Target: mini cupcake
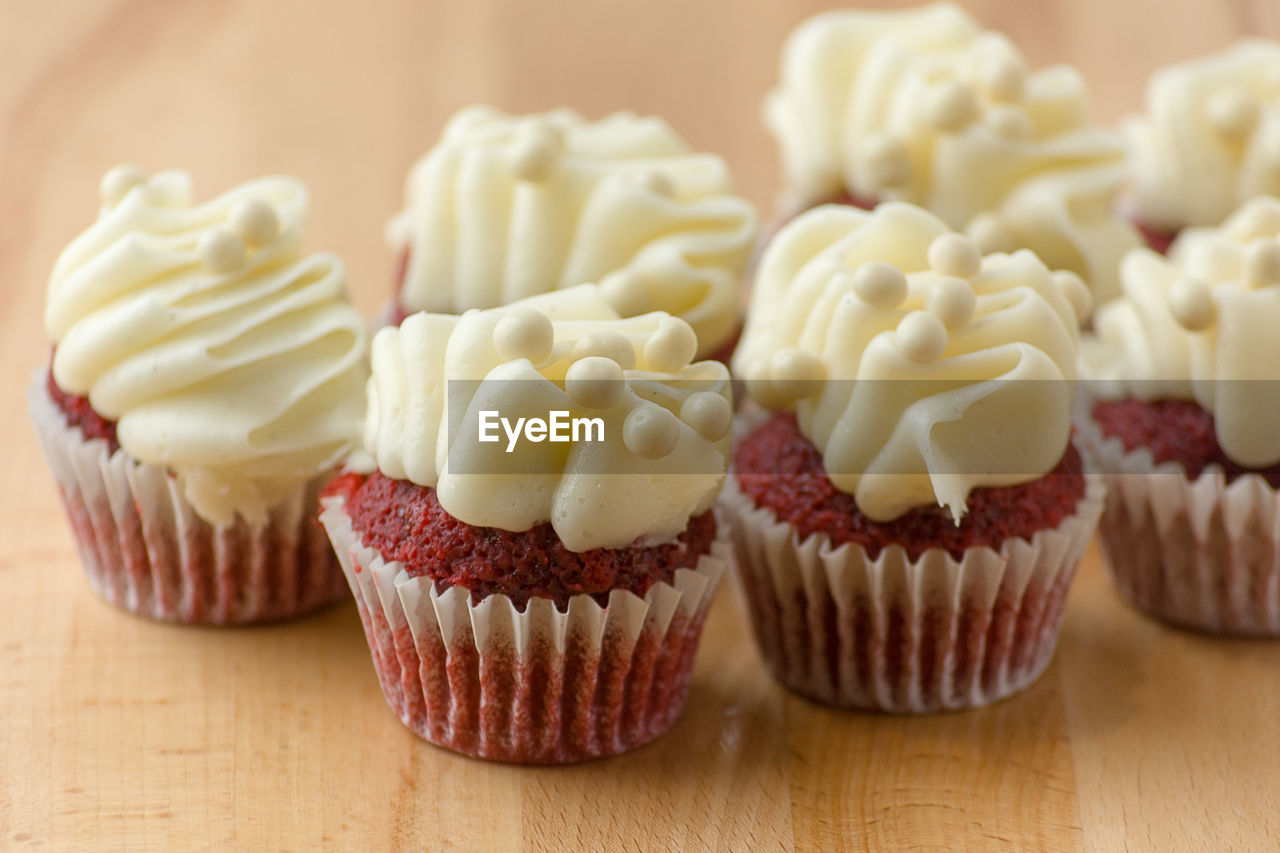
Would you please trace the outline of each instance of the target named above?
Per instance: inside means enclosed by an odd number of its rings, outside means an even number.
[[[1129,212],[1151,248],[1164,254],[1183,228],[1217,226],[1242,205],[1257,195],[1280,194],[1280,41],[1247,38],[1218,53],[1170,66],[1156,73],[1149,83],[1145,115],[1130,117],[1124,127],[1135,177]]]
[[[1219,634],[1280,636],[1280,377],[1280,199],[1254,199],[1217,229],[1187,229],[1175,244],[1169,259],[1143,248],[1128,255],[1122,267],[1124,296],[1100,307],[1095,317],[1096,334],[1082,344],[1083,372],[1095,397],[1080,432],[1108,483],[1111,496],[1101,522],[1101,542],[1120,592],[1139,608],[1173,624]]]
[[[364,446],[373,463],[332,483],[321,515],[357,600],[387,703],[407,726],[432,743],[473,756],[520,763],[563,763],[616,754],[648,742],[670,728],[682,709],[706,611],[731,549],[712,509],[724,479],[731,434],[731,393],[727,368],[717,361],[690,364],[697,343],[688,323],[658,312],[621,320],[592,284],[461,315],[418,313],[375,336]]]
[[[609,304],[623,317],[663,310],[687,321],[697,333],[699,358],[729,351],[740,325],[741,278],[755,238],[756,218],[752,205],[733,194],[729,171],[719,156],[696,153],[661,119],[618,113],[591,123],[568,109],[515,118],[486,107],[472,107],[457,114],[448,124],[439,143],[413,167],[407,185],[405,209],[390,222],[387,236],[402,260],[392,321],[419,310],[446,313],[501,306],[522,298],[589,282],[599,283]]]
[[[55,346],[49,370],[38,373],[28,395],[29,411],[64,502],[83,565],[95,590],[113,604],[140,615],[192,624],[234,624],[293,617],[344,597],[342,575],[312,514],[321,486],[358,439],[364,401],[366,331],[363,321],[346,300],[344,267],[332,254],[300,254],[308,196],[294,179],[277,177],[255,180],[200,205],[193,205],[188,177],[179,171],[147,176],[135,167],[117,167],[104,177],[100,218],[61,253],[49,283],[45,324]]]
[[[1123,252],[1141,242],[1135,230],[1112,211],[1127,175],[1120,135],[1088,123],[1087,90],[1078,72],[1064,65],[1030,73],[1019,50],[1003,35],[985,30],[952,4],[942,3],[902,11],[839,11],[820,14],[801,25],[785,42],[780,82],[765,104],[765,119],[780,144],[787,184],[782,199],[784,218],[820,203],[836,201],[867,207],[886,200],[907,201],[927,208],[954,229],[967,231],[984,253],[1030,248],[1051,268],[1075,271],[1104,299],[1117,291],[1116,266]]]
[[[1101,511],[1102,485],[1084,472],[1070,439],[1077,324],[1090,308],[1087,287],[1071,272],[1052,272],[1030,251],[981,256],[973,242],[916,206],[888,202],[870,213],[843,206],[822,206],[791,221],[764,252],[753,305],[733,364],[757,402],[775,411],[741,439],[722,501],[739,556],[740,585],[758,645],[777,679],[794,691],[835,706],[897,712],[924,712],[984,705],[1032,684],[1050,663],[1070,582]]]

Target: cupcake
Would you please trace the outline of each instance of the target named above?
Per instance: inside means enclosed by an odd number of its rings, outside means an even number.
[[[1078,321],[1089,311],[1089,291],[1073,272],[1052,272],[1030,251],[981,256],[974,243],[919,207],[887,202],[871,213],[844,206],[820,206],[786,225],[762,256],[753,305],[733,364],[757,402],[768,409],[740,440],[722,502],[738,554],[740,587],[758,646],[777,680],[798,693],[838,707],[921,713],[978,706],[1003,698],[1031,684],[1051,661],[1069,584],[1101,511],[1102,485],[1084,472],[1070,434]]]
[[[716,361],[693,363],[696,339],[688,323],[659,312],[621,319],[595,285],[586,285],[459,315],[417,313],[375,335],[364,446],[370,459],[330,485],[321,517],[355,594],[382,689],[391,708],[411,730],[434,744],[476,757],[520,763],[565,763],[616,754],[648,742],[671,727],[684,705],[702,622],[731,549],[713,510],[725,474],[731,434],[731,392],[727,367]]]
[[[1129,118],[1123,127],[1131,154],[1134,184],[1129,204],[1130,214],[1152,248],[1164,254],[1183,228],[1218,226],[1241,205],[1258,195],[1280,194],[1280,41],[1247,38],[1220,52],[1163,69],[1153,76],[1147,89],[1146,114]]]
[[[485,106],[462,110],[448,123],[438,144],[415,164],[407,181],[406,208],[388,225],[388,239],[402,259],[396,299],[389,313],[394,322],[413,312],[459,313],[472,308],[494,308],[532,295],[597,282],[610,306],[624,317],[662,310],[686,320],[697,334],[699,358],[729,351],[740,325],[740,281],[756,235],[754,207],[734,194],[727,166],[718,156],[696,153],[661,119],[618,113],[591,123],[568,109],[515,118]]]
[[[1094,335],[1082,343],[1082,370],[1093,396],[1080,431],[1107,482],[1110,496],[1100,526],[1103,549],[1120,593],[1137,607],[1170,623],[1217,634],[1280,636],[1280,352],[1280,200],[1264,196],[1250,202],[1217,229],[1186,229],[1167,258],[1144,248],[1129,254],[1122,267],[1123,296],[1098,308]]]
[[[1123,252],[1141,242],[1135,230],[1112,210],[1126,178],[1125,152],[1119,135],[1089,123],[1086,86],[1077,71],[1063,65],[1030,73],[1019,50],[1003,35],[985,30],[952,4],[941,3],[902,11],[838,11],[821,14],[802,24],[785,42],[780,82],[765,103],[765,120],[780,144],[786,184],[781,201],[785,218],[820,203],[836,201],[868,208],[887,200],[905,201],[927,208],[954,229],[968,232],[984,253],[1030,248],[1051,268],[1074,271],[1089,284],[1099,299],[1116,292],[1116,266]]]
[[[359,437],[367,373],[365,324],[346,299],[344,266],[334,255],[300,253],[307,202],[305,188],[292,178],[274,177],[253,181],[196,206],[186,174],[170,171],[149,177],[135,167],[118,167],[105,175],[99,219],[60,254],[49,282],[45,326],[55,345],[49,368],[38,372],[28,395],[29,411],[64,504],[92,588],[113,604],[142,616],[193,624],[237,624],[297,616],[345,596],[342,574],[312,513],[321,488]]]

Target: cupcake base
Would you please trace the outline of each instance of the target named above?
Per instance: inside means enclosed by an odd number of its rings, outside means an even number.
[[[1098,530],[1109,571],[1123,597],[1141,610],[1170,624],[1217,635],[1251,637],[1280,637],[1280,490],[1274,489],[1259,474],[1244,474],[1228,482],[1221,467],[1213,463],[1192,481],[1177,462],[1155,463],[1149,450],[1127,451],[1119,438],[1105,437],[1093,421],[1082,420],[1079,432],[1084,449],[1107,484],[1110,496]]]
[[[920,713],[978,707],[1009,696],[1033,683],[1051,662],[1070,582],[1102,510],[1104,489],[1098,477],[1086,475],[1086,490],[1073,516],[1027,540],[1009,539],[997,551],[985,546],[970,548],[959,561],[942,549],[930,549],[913,563],[901,546],[887,547],[872,561],[857,543],[834,548],[823,532],[800,539],[793,527],[746,497],[730,475],[720,505],[731,525],[737,554],[738,585],[760,652],[778,681],[795,692],[832,706],[899,713]]]
[[[54,475],[86,575],[93,589],[109,602],[129,612],[159,620],[202,625],[230,625],[279,620],[301,615],[341,600],[346,595],[343,578],[323,532],[312,516],[324,478],[316,478],[274,509],[266,523],[251,525],[239,518],[232,524],[212,525],[197,515],[165,468],[134,461],[123,449],[110,453],[105,439],[85,440],[79,428],[67,426],[58,407],[49,399],[41,370],[28,392],[28,409],[45,456]]]
[[[574,595],[563,613],[547,599],[531,599],[522,613],[503,595],[495,593],[474,604],[468,591],[455,586],[440,594],[429,578],[411,578],[398,562],[387,562],[359,539],[340,496],[325,498],[321,517],[356,599],[381,687],[389,705],[406,726],[431,743],[474,757],[526,764],[561,764],[618,754],[653,740],[672,726],[685,704],[698,641],[715,588],[732,552],[723,530],[694,570],[678,569],[672,584],[657,583],[641,598],[627,591],[613,591],[605,608],[588,595]]]

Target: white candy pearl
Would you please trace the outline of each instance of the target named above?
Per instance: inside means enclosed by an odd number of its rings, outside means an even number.
[[[691,326],[685,321],[672,317],[662,319],[657,331],[646,341],[643,351],[644,360],[652,370],[672,373],[677,372],[689,364],[697,353],[697,338]]]
[[[823,383],[827,375],[825,364],[818,356],[809,351],[793,347],[784,347],[773,355],[770,362],[769,374],[775,391],[784,397],[793,400],[816,396],[821,392]]]
[[[962,130],[978,118],[980,111],[979,105],[972,89],[959,81],[949,80],[936,87],[927,97],[925,109],[928,122],[939,130],[945,132],[956,132]]]
[[[931,268],[941,275],[968,278],[976,275],[981,272],[982,258],[978,248],[972,240],[960,234],[949,233],[936,238],[930,245],[928,252],[928,260]]]
[[[669,175],[660,171],[650,171],[642,179],[642,185],[655,195],[671,198],[675,195],[675,185]]]
[[[966,230],[968,235],[982,254],[989,254],[999,252],[1006,253],[1014,251],[1017,247],[1013,233],[998,215],[988,212],[976,216],[969,224]]]
[[[573,346],[570,353],[570,359],[577,360],[592,356],[601,356],[616,362],[623,370],[634,369],[636,362],[635,352],[632,345],[626,337],[617,333],[605,332],[603,333],[591,333],[579,339]]]
[[[976,308],[976,296],[972,287],[966,279],[954,277],[945,277],[931,283],[925,298],[925,308],[940,319],[948,330],[955,330],[964,327],[972,317]]]
[[[279,232],[279,221],[272,207],[260,199],[249,198],[237,201],[230,210],[229,219],[234,228],[242,235],[248,244],[256,246],[264,246],[275,240]]]
[[[1060,270],[1053,273],[1053,280],[1070,304],[1078,322],[1083,322],[1090,314],[1093,302],[1092,293],[1079,275],[1067,270]]]
[[[1260,110],[1257,101],[1246,92],[1239,90],[1229,90],[1217,94],[1207,103],[1206,114],[1210,123],[1219,134],[1229,138],[1239,140],[1248,136],[1257,125]]]
[[[718,441],[728,433],[732,423],[732,408],[728,400],[720,394],[712,392],[696,392],[685,399],[680,410],[680,418],[706,440],[713,442]]]
[[[246,262],[246,247],[244,241],[238,233],[228,228],[218,227],[204,232],[199,239],[197,249],[202,264],[216,273],[228,273],[237,270]]]
[[[1178,323],[1190,331],[1200,331],[1212,325],[1216,319],[1217,312],[1216,305],[1207,286],[1200,282],[1190,279],[1178,279],[1171,287],[1169,293],[1169,302],[1171,311]]]
[[[1034,133],[1034,127],[1029,117],[1024,111],[1013,106],[999,106],[990,110],[985,121],[995,134],[1006,140],[1015,141],[1027,141],[1031,139]]]
[[[905,300],[908,292],[908,283],[905,275],[897,268],[890,264],[879,261],[871,261],[860,266],[852,275],[852,287],[856,294],[865,302],[875,307],[887,310],[895,308]]]
[[[120,203],[132,188],[147,183],[148,175],[139,167],[132,164],[123,164],[110,169],[104,176],[100,185],[100,197],[102,204],[111,207]]]
[[[634,270],[622,269],[609,274],[600,282],[601,292],[612,308],[625,317],[635,316],[646,312],[650,307],[647,300],[647,289],[641,276]]]
[[[564,388],[574,402],[586,408],[601,410],[611,408],[623,399],[625,387],[623,371],[618,363],[602,356],[589,356],[572,363],[566,372]]]
[[[1022,97],[1025,89],[1027,69],[1022,59],[1014,53],[1003,51],[987,60],[982,69],[980,85],[993,100],[1002,101],[1016,101]]]
[[[676,416],[663,407],[649,403],[643,403],[632,410],[625,419],[623,425],[623,442],[632,453],[643,458],[654,459],[664,457],[673,451],[678,443],[680,432],[680,423]]]
[[[563,142],[558,131],[545,122],[535,122],[523,129],[512,153],[511,168],[516,177],[521,180],[531,182],[541,182],[546,180],[552,175],[556,168],[563,150]]]
[[[904,142],[898,138],[882,134],[871,135],[859,148],[862,169],[869,184],[881,189],[902,186],[910,181],[913,170],[909,153]]]
[[[1244,252],[1243,264],[1245,284],[1252,288],[1259,288],[1280,283],[1280,244],[1276,240],[1259,237],[1250,242]]]
[[[536,365],[544,362],[551,356],[554,346],[554,332],[551,321],[542,313],[527,307],[507,308],[494,327],[493,336],[494,345],[500,357],[507,361],[511,361],[526,358]]]
[[[894,333],[895,343],[905,357],[918,364],[925,364],[938,360],[944,354],[948,341],[947,331],[941,320],[933,314],[926,311],[914,311],[902,319]]]

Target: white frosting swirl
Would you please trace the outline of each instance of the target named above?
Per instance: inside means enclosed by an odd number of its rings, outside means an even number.
[[[1069,440],[1078,319],[1089,311],[1089,292],[1075,274],[1051,271],[1030,251],[981,256],[973,243],[921,208],[889,202],[871,213],[839,205],[820,206],[790,222],[766,249],[757,275],[755,300],[732,365],[757,400],[770,408],[795,408],[801,432],[821,450],[827,473],[837,488],[854,495],[860,510],[874,520],[890,520],[919,505],[946,505],[959,521],[972,488],[1029,482],[1055,468]]]
[[[62,251],[49,282],[45,324],[57,347],[52,368],[55,381],[64,391],[87,396],[96,412],[116,421],[120,446],[138,460],[171,468],[198,514],[214,523],[229,523],[238,513],[253,523],[264,518],[269,507],[308,479],[327,471],[358,439],[364,403],[366,331],[364,321],[346,301],[344,266],[333,254],[300,255],[307,201],[306,189],[293,178],[273,177],[252,181],[203,204],[192,206],[189,178],[182,172],[162,172],[149,179],[134,167],[117,167],[104,178],[100,219]]]
[[[1123,296],[1099,307],[1095,317],[1095,335],[1086,337],[1081,350],[1082,371],[1102,397],[1135,396],[1141,399],[1193,399],[1214,416],[1218,442],[1227,456],[1243,466],[1261,468],[1280,462],[1280,336],[1275,331],[1280,317],[1280,199],[1265,197],[1253,200],[1216,229],[1190,229],[1183,232],[1166,258],[1144,249],[1129,253],[1122,266]]]
[[[689,518],[712,507],[722,484],[731,435],[731,390],[727,369],[717,361],[691,363],[697,341],[685,321],[658,312],[621,320],[593,284],[521,300],[507,307],[453,315],[420,313],[409,316],[399,328],[384,328],[374,337],[365,448],[385,475],[435,489],[443,509],[470,525],[521,531],[549,521],[567,548],[578,552],[674,538],[686,528]],[[507,435],[493,444],[479,441],[480,412],[493,411],[513,423],[522,416],[546,419],[553,410],[604,421],[604,440],[563,443],[520,441],[510,453]]]
[[[985,252],[1030,248],[1051,268],[1070,270],[1085,278],[1101,298],[1116,292],[1116,265],[1123,252],[1141,242],[1135,231],[1112,211],[1126,177],[1124,150],[1119,134],[1088,124],[1085,83],[1071,67],[1056,67],[1030,73],[1020,52],[1001,34],[986,31],[953,4],[941,3],[910,10],[888,12],[842,11],[820,14],[801,25],[787,40],[782,60],[780,85],[767,98],[764,117],[779,141],[789,185],[783,199],[788,208],[803,208],[847,192],[865,200],[903,200],[928,208],[955,229],[967,230]]]
[[[739,323],[739,283],[755,237],[756,219],[752,205],[733,193],[728,168],[718,156],[692,153],[684,141],[662,120],[619,113],[591,123],[568,109],[521,117],[507,116],[489,107],[463,109],[449,122],[438,145],[414,165],[407,184],[406,207],[388,226],[390,243],[409,252],[401,300],[406,310],[456,313],[473,308],[493,308],[524,297],[589,282],[600,284],[608,301],[623,317],[660,310],[682,317],[695,328],[701,355],[711,354],[727,342]]]
[[[1129,118],[1123,127],[1130,147],[1135,181],[1134,198],[1135,212],[1143,221],[1171,230],[1192,226],[1216,226],[1250,198],[1265,194],[1280,195],[1280,41],[1247,38],[1218,53],[1164,68],[1152,77],[1147,92],[1146,114]]]

